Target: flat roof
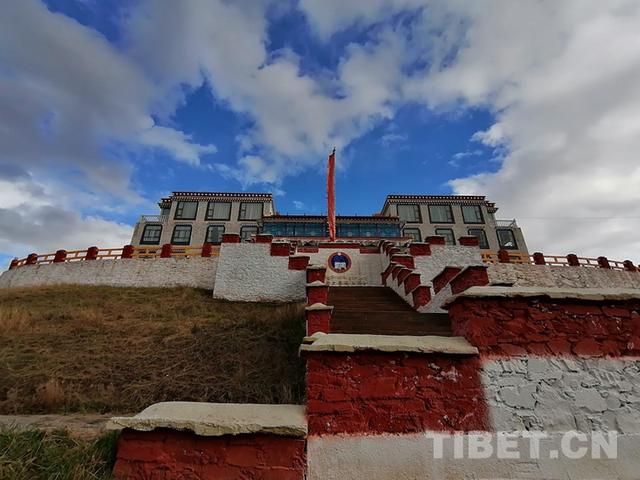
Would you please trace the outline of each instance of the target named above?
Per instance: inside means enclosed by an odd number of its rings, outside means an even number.
[[[277,214],[269,216],[262,217],[262,221],[269,222],[277,221],[308,222],[327,222],[327,216],[321,215],[286,215]],[[336,215],[336,222],[359,222],[357,221],[373,223],[396,223],[400,221],[398,216],[381,216],[377,215],[361,216],[356,215],[352,216],[346,216]]]

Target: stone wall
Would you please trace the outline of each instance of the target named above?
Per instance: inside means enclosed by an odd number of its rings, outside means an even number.
[[[640,361],[635,359],[601,358],[571,358],[518,356],[487,361],[483,365],[483,381],[494,429],[501,431],[526,430],[553,431],[617,431],[623,434],[640,434]]]
[[[302,480],[305,476],[305,439],[262,434],[248,434],[232,436],[211,437],[197,436],[192,433],[172,430],[157,430],[150,432],[139,432],[125,429],[120,436],[116,463],[113,471],[115,479],[126,479],[131,480],[196,478],[201,479],[239,479],[254,480],[273,479]]]
[[[454,356],[441,354],[375,353],[306,353],[307,363],[307,411],[310,434],[399,433],[433,430],[439,431],[454,430],[466,431],[487,429],[484,394],[480,380],[478,359],[473,356]]]
[[[318,248],[316,252],[306,253],[302,252],[301,255],[309,255],[311,264],[327,266],[329,257],[334,253],[339,252],[344,252],[351,258],[352,262],[351,268],[347,271],[341,273],[333,271],[331,268],[327,268],[326,277],[326,283],[330,285],[345,286],[381,286],[381,281],[382,263],[381,256],[376,249],[358,248],[342,248],[338,245],[327,248]]]
[[[576,300],[568,298],[560,300],[542,297],[523,298],[487,297],[479,298],[462,296],[455,299],[448,307],[453,333],[464,337],[483,353],[506,356],[531,354],[536,355],[615,356],[640,356],[640,299],[614,302]]]
[[[166,287],[183,286],[213,289],[218,262],[218,257],[189,257],[179,258],[123,259],[84,261],[24,266],[3,272],[0,276],[0,288],[71,284],[134,287]]]
[[[531,286],[552,287],[587,288],[640,288],[640,272],[631,272],[600,268],[513,264],[495,264],[489,266],[488,271],[490,283],[495,284],[511,284],[524,287]]]
[[[214,297],[234,301],[260,301],[279,302],[302,301],[306,299],[305,287],[306,283],[306,274],[304,270],[289,270],[289,256],[271,256],[271,247],[277,243],[223,243],[221,247],[218,267],[215,278]]]
[[[441,273],[444,268],[448,266],[456,266],[477,265],[482,264],[481,251],[478,247],[439,245],[430,245],[431,254],[423,256],[415,256],[414,260],[416,272],[421,274],[423,282],[431,282],[435,276]]]

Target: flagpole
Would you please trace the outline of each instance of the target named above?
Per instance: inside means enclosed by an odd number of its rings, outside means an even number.
[[[335,156],[336,152],[335,147],[329,156],[328,160],[327,185],[328,220],[329,234],[330,241],[336,241],[336,227],[335,204]]]

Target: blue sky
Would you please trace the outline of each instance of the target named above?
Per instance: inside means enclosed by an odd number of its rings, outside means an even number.
[[[0,23],[0,262],[29,252],[125,244],[140,213],[156,213],[156,200],[174,190],[273,191],[280,213],[319,213],[325,210],[325,161],[332,146],[338,147],[337,213],[370,214],[379,210],[387,193],[483,194],[500,205],[499,218],[519,218],[531,250],[639,259],[640,177],[636,153],[640,147],[640,96],[637,86],[640,70],[639,5],[632,0],[510,3],[424,0],[238,0],[160,1],[26,0],[6,3]]]

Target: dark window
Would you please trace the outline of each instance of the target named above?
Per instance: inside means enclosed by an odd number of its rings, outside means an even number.
[[[263,213],[263,204],[256,202],[242,202],[240,205],[239,220],[257,220],[261,218]]]
[[[337,231],[337,236],[342,238],[346,238],[359,237],[360,235],[360,231],[359,224],[355,223],[340,223],[336,225]]]
[[[455,238],[454,234],[452,229],[448,228],[436,228],[435,232],[437,236],[443,236],[445,239],[445,244],[450,245],[456,245]]]
[[[397,206],[399,219],[403,222],[419,223],[421,222],[421,218],[419,205],[415,204],[402,204]]]
[[[207,229],[206,239],[206,243],[217,244],[221,243],[225,228],[223,225],[209,225]]]
[[[174,229],[172,238],[171,243],[175,245],[189,245],[190,243],[192,227],[191,225],[176,225]]]
[[[179,201],[177,205],[175,215],[175,219],[192,220],[196,218],[197,210],[198,206],[198,202],[194,201]]]
[[[514,250],[518,248],[513,231],[509,229],[498,229],[497,234],[499,246],[502,249],[510,249]]]
[[[258,232],[258,230],[256,226],[245,226],[241,227],[240,235],[243,242],[249,241],[254,234],[255,236]]]
[[[468,229],[468,233],[469,235],[477,237],[479,242],[479,247],[483,249],[488,249],[489,247],[488,241],[487,239],[486,232],[482,229]]]
[[[431,223],[454,223],[453,213],[452,210],[451,205],[429,205],[428,207],[430,219]]]
[[[143,244],[151,244],[156,245],[160,243],[160,239],[162,231],[162,225],[146,225],[143,231],[140,243]]]
[[[462,208],[462,213],[464,222],[468,224],[479,224],[484,223],[481,207],[478,205],[464,205],[460,208]]]
[[[206,220],[230,220],[231,203],[229,202],[209,202],[207,206]]]
[[[421,233],[419,229],[417,228],[405,228],[403,231],[403,236],[406,237],[411,237],[413,241],[417,242],[421,242]]]

